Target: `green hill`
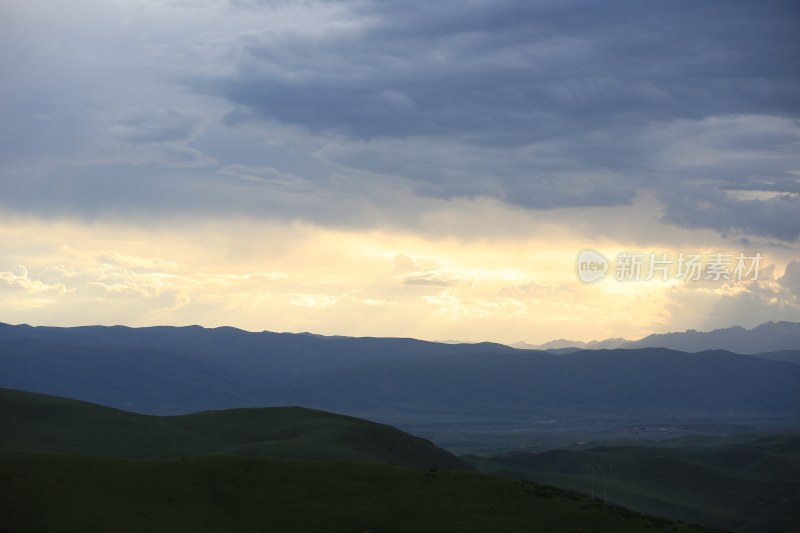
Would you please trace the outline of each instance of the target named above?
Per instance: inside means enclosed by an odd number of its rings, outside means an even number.
[[[784,434],[755,438],[723,445],[679,447],[676,442],[668,446],[608,446],[579,450],[554,450],[542,453],[484,457],[471,456],[469,462],[485,472],[533,481],[600,496],[611,502],[647,513],[728,529],[743,528],[747,531],[785,531],[800,527],[800,511],[787,503],[800,497],[800,434]],[[682,439],[686,442],[697,442],[696,439]]]
[[[223,411],[212,411],[180,416],[154,416],[137,414],[79,401],[4,389],[0,389],[0,419],[7,430],[0,432],[0,451],[12,451],[85,454],[134,458],[155,458],[186,457],[215,454],[229,454],[323,460],[360,460],[429,468],[470,469],[456,457],[427,441],[391,427],[351,417],[297,407],[235,409]]]
[[[140,415],[67,399],[0,389],[0,530],[4,532],[214,532],[401,531],[516,532],[559,531],[573,532],[704,531],[698,526],[645,516],[621,507],[607,505],[582,495],[531,483],[500,478],[469,470],[461,460],[425,441],[388,426],[339,415],[299,408],[238,409],[169,417]]]

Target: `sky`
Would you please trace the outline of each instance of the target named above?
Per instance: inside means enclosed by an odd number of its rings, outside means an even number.
[[[542,343],[557,338],[585,341],[614,337],[639,338],[651,333],[760,324],[772,320],[800,320],[800,5],[793,1],[440,0],[195,0],[6,0],[0,3],[0,322],[63,326],[92,324],[237,326],[243,329],[450,340]],[[604,266],[605,276],[591,284],[580,274],[582,251],[589,249]],[[699,279],[681,276],[679,257],[699,256]],[[644,258],[641,276],[623,268],[630,257]],[[670,269],[648,276],[655,257]],[[750,269],[735,275],[740,255]]]

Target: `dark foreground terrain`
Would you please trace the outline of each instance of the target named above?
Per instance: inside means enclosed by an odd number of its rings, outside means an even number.
[[[472,464],[486,472],[522,479],[596,495],[608,501],[647,513],[681,519],[724,529],[753,532],[800,531],[800,433],[756,437],[687,437],[646,445],[642,443],[570,450],[564,449],[489,457],[472,456],[468,458]]]
[[[471,472],[431,470],[383,465],[366,462],[327,462],[229,456],[158,460],[139,460],[68,455],[0,454],[0,500],[4,508],[0,525],[6,531],[156,532],[375,531],[456,531],[460,532],[517,531],[589,532],[702,531],[701,528],[650,517],[558,489]]]
[[[647,516],[582,495],[529,482],[501,478],[469,470],[459,459],[423,440],[385,426],[346,417],[297,408],[239,410],[174,417],[137,415],[86,403],[2,389],[0,393],[0,413],[3,421],[0,447],[0,531],[179,532],[437,531],[581,532],[704,531],[698,526]],[[303,459],[280,458],[302,454]]]

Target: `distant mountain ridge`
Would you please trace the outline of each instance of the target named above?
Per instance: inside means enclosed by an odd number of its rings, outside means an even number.
[[[605,349],[666,348],[684,352],[693,353],[710,350],[723,350],[738,354],[758,355],[770,352],[800,350],[800,323],[784,321],[764,323],[751,329],[736,326],[703,332],[692,329],[681,332],[674,332],[663,334],[652,334],[641,339],[632,341],[622,338],[613,338],[586,342],[563,339],[559,339],[540,344],[530,344],[522,341],[509,345],[515,348],[551,351],[558,353],[568,353],[574,349]]]
[[[521,341],[513,344],[510,346],[521,349],[545,350],[562,350],[570,348],[589,349],[616,349],[631,341],[623,338],[611,338],[603,340],[593,340],[589,342],[576,341],[565,339],[559,339],[551,341],[538,345],[529,344]]]
[[[180,414],[205,410],[272,405],[294,405],[340,412],[398,425],[439,417],[443,420],[483,420],[493,424],[526,424],[530,419],[615,420],[635,418],[692,419],[800,418],[800,364],[710,350],[694,354],[659,348],[612,350],[584,350],[562,355],[540,351],[520,350],[493,343],[453,345],[403,339],[316,337],[302,334],[252,333],[233,328],[169,327],[139,328],[110,327],[48,328],[0,325],[0,387],[57,395],[148,414]]]
[[[650,335],[640,340],[625,343],[622,348],[662,347],[692,353],[708,350],[720,349],[736,353],[755,355],[761,353],[800,349],[800,323],[783,321],[765,323],[751,329],[747,329],[737,326],[705,332],[690,330],[683,332]]]

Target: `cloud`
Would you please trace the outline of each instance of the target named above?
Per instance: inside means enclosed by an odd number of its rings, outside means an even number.
[[[243,274],[231,274],[217,273],[213,274],[207,273],[199,273],[197,276],[206,282],[223,285],[240,285],[246,281],[255,281],[276,280],[288,277],[288,273],[278,271],[272,272],[259,272]]]
[[[89,161],[100,164],[123,163],[137,165],[156,163],[170,168],[191,167],[204,167],[216,163],[215,159],[188,145],[201,132],[203,116],[194,110],[166,109],[151,107],[129,109],[109,118],[111,123],[108,127],[109,138],[100,147],[100,153]]]
[[[314,153],[326,163],[377,175],[384,183],[402,182],[416,195],[441,199],[489,197],[531,209],[629,205],[642,190],[655,190],[667,209],[662,220],[681,226],[711,228],[723,234],[751,234],[795,241],[800,233],[796,196],[738,201],[727,191],[769,187],[774,191],[797,190],[800,140],[800,107],[793,95],[800,89],[800,78],[788,66],[798,60],[791,21],[800,14],[791,3],[735,4],[724,2],[635,5],[619,3],[503,1],[474,3],[404,3],[402,10],[386,2],[344,2],[330,17],[325,31],[310,33],[304,29],[245,33],[226,42],[235,60],[232,73],[189,82],[195,90],[221,96],[239,107],[231,123],[252,121],[298,127],[319,138],[331,140]]]
[[[778,279],[778,283],[791,294],[800,305],[800,261],[792,261],[787,264],[783,275]]]
[[[64,293],[68,290],[65,285],[61,283],[49,283],[30,277],[28,270],[25,266],[19,264],[14,266],[8,271],[4,272],[0,272],[0,292],[15,293],[21,292],[33,295],[40,293]]]
[[[169,324],[234,325],[252,330],[311,331],[326,334],[415,337],[419,338],[542,342],[558,337],[582,340],[620,336],[635,338],[654,332],[759,323],[769,320],[800,320],[800,302],[797,297],[798,267],[794,251],[775,247],[765,251],[758,282],[617,282],[611,279],[589,286],[579,283],[573,270],[577,251],[586,244],[567,234],[513,235],[481,241],[430,237],[406,232],[344,231],[293,223],[244,220],[182,221],[163,227],[17,220],[0,224],[0,321],[51,325],[108,324],[148,325]],[[604,240],[593,243],[610,258],[626,244]],[[674,258],[686,243],[679,240],[664,249],[643,248],[642,252],[667,252]],[[477,217],[470,211],[463,220]]]
[[[178,264],[173,261],[169,261],[159,258],[149,258],[134,256],[127,256],[115,251],[108,251],[97,256],[96,260],[103,264],[109,264],[129,268],[148,270],[174,271],[180,268]]]
[[[414,286],[447,287],[456,283],[456,281],[442,276],[437,273],[425,273],[418,276],[409,277],[403,280],[404,285]]]
[[[334,132],[361,139],[424,135],[456,137],[475,144],[521,145],[576,133],[663,121],[743,114],[797,114],[798,80],[785,67],[798,56],[792,43],[797,9],[786,1],[749,4],[672,2],[658,5],[633,5],[621,2],[532,2],[507,0],[473,2],[466,6],[459,2],[407,2],[401,9],[387,2],[352,2],[348,16],[349,23],[319,34],[292,31],[250,33],[232,40],[229,45],[239,51],[235,74],[209,81],[204,87],[250,110],[254,116],[302,126],[314,132]]]
[[[321,308],[329,307],[333,305],[337,302],[337,298],[328,295],[320,294],[296,294],[288,301],[292,305],[304,307]]]
[[[163,222],[183,217],[289,220],[341,228],[397,229],[465,238],[541,231],[544,225],[618,239],[659,240],[667,225],[673,238],[705,238],[713,232],[728,239],[778,240],[793,246],[800,240],[800,112],[796,36],[797,4],[778,0],[751,3],[730,1],[647,3],[538,0],[410,1],[400,4],[374,0],[309,1],[229,0],[117,3],[85,0],[43,11],[23,2],[10,2],[0,23],[0,49],[20,52],[0,55],[8,80],[0,90],[0,207],[5,212],[44,217]],[[464,209],[480,213],[465,222]]]
[[[796,241],[800,235],[800,201],[799,195],[779,194],[772,198],[761,200],[756,199],[738,200],[727,195],[722,195],[712,187],[702,186],[681,185],[676,187],[671,191],[664,191],[661,195],[669,207],[665,217],[667,222],[686,227],[710,227],[724,234],[734,232],[738,234],[772,236],[785,241]]]
[[[301,191],[311,189],[315,187],[308,181],[293,174],[281,172],[271,167],[263,165],[259,166],[251,166],[237,164],[224,167],[218,171],[220,174],[232,176],[248,181],[273,187]]]
[[[186,142],[196,134],[201,118],[197,112],[175,109],[141,108],[129,110],[121,114],[110,129],[110,133],[128,142],[138,143]]]
[[[4,272],[0,271],[0,302],[11,312],[35,312],[40,309],[47,313],[54,313],[70,323],[73,318],[84,324],[87,320],[98,323],[128,323],[132,320],[157,323],[160,316],[178,312],[187,307],[198,313],[210,302],[214,302],[218,313],[241,308],[244,302],[257,302],[267,294],[269,286],[289,275],[283,272],[254,272],[241,274],[220,272],[198,272],[181,266],[174,261],[121,254],[115,250],[99,254],[75,254],[80,260],[76,265],[51,264],[30,269],[19,264]]]

